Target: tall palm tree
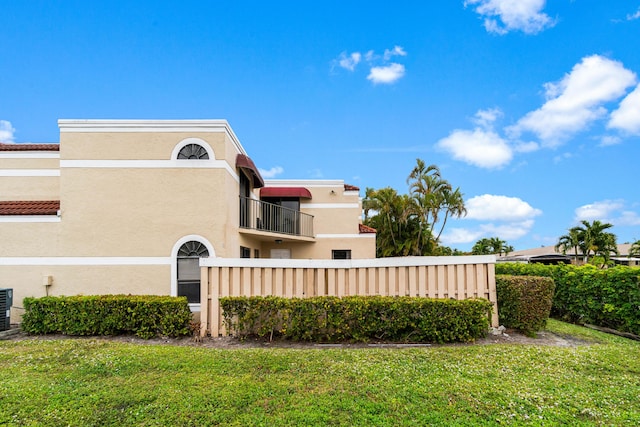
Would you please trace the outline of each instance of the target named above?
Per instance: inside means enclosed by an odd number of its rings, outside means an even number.
[[[422,159],[416,159],[416,165],[408,176],[407,181],[411,195],[414,200],[415,215],[419,218],[421,233],[424,229],[429,237],[429,245],[437,245],[449,217],[460,217],[467,214],[464,204],[463,195],[459,188],[453,189],[450,183],[442,177],[439,168],[435,165],[427,165]],[[441,221],[440,230],[435,234],[435,227]]]
[[[439,241],[441,235],[445,227],[449,217],[454,217],[459,218],[463,216],[466,216],[467,212],[464,202],[463,195],[458,187],[452,192],[450,188],[443,191],[443,198],[444,218],[435,240]]]

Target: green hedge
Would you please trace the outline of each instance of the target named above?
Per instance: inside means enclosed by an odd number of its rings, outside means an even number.
[[[496,273],[501,274],[546,276],[552,278],[556,284],[551,316],[574,322],[593,324],[635,334],[640,336],[640,268],[620,266],[606,269],[600,269],[591,265],[582,266],[502,263],[496,265]]]
[[[220,300],[226,327],[240,337],[252,336],[289,339],[294,341],[337,342],[349,341],[364,342],[380,340],[394,342],[468,342],[487,335],[492,304],[486,300],[478,299],[460,301],[422,298],[371,296],[295,298],[270,297],[225,297]]]
[[[530,336],[534,336],[537,331],[544,329],[551,310],[555,287],[553,279],[549,277],[529,276],[496,275],[496,286],[498,305],[499,323],[507,327],[517,329]]]
[[[22,320],[22,329],[30,334],[38,334],[59,333],[69,335],[111,335],[134,334],[146,339],[156,336],[177,336],[189,334],[189,323],[192,316],[185,297],[114,295],[102,295],[100,296],[84,296],[25,298],[23,302],[25,310]]]

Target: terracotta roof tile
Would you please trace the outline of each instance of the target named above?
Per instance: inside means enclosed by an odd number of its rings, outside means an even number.
[[[377,230],[371,227],[367,226],[363,224],[359,224],[359,233],[363,234],[370,233],[377,233]]]
[[[0,143],[0,151],[59,151],[60,144],[34,144],[20,143],[12,144]]]
[[[344,184],[344,187],[345,191],[359,191],[359,187],[352,185],[348,184]]]
[[[55,200],[53,201],[0,201],[0,215],[56,215],[58,210],[60,209],[60,201]]]

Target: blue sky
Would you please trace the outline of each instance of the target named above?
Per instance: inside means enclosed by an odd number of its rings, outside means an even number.
[[[518,250],[552,244],[580,219],[610,221],[620,243],[640,239],[640,195],[637,166],[640,162],[640,0],[452,0],[446,1],[292,2],[193,1],[173,2],[3,1],[0,16],[0,140],[7,142],[58,142],[57,119],[227,119],[248,152],[267,178],[296,179],[341,179],[362,189],[390,186],[406,194],[406,179],[417,157],[440,167],[444,177],[465,194],[468,217],[449,223],[443,239],[446,245],[465,250],[481,237],[502,237]]]

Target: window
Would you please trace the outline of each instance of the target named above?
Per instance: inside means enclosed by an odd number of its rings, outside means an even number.
[[[251,256],[251,249],[246,247],[241,246],[240,249],[240,257],[243,258],[250,258]]]
[[[254,258],[260,258],[260,253],[259,249],[254,249]]]
[[[177,158],[180,159],[210,159],[206,149],[200,145],[192,143],[184,146],[179,152]]]
[[[204,244],[196,241],[189,241],[182,245],[178,251],[177,260],[177,296],[186,296],[189,303],[200,304],[200,275],[199,258],[209,256],[209,253]]]
[[[332,259],[351,259],[351,250],[332,250]]]

